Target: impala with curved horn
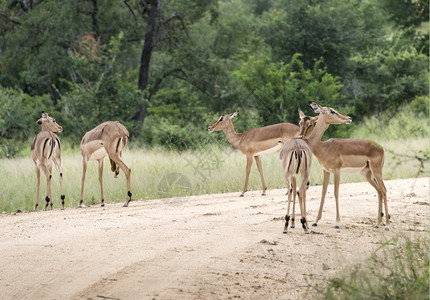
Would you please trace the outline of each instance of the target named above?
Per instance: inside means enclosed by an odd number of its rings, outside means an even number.
[[[240,196],[243,197],[247,189],[250,172],[254,157],[256,162],[258,171],[259,171],[263,187],[262,195],[265,195],[267,188],[264,179],[260,155],[274,152],[280,149],[286,141],[295,137],[298,135],[299,130],[298,126],[290,123],[283,123],[266,126],[266,127],[250,129],[242,133],[236,133],[231,120],[238,115],[238,111],[231,114],[226,114],[219,117],[218,120],[208,127],[208,131],[211,132],[223,130],[227,139],[232,146],[240,150],[247,157],[245,184],[242,192]]]
[[[44,210],[46,210],[50,202],[51,211],[53,208],[53,204],[51,190],[52,166],[53,161],[59,174],[59,178],[61,191],[62,209],[64,209],[64,204],[65,196],[63,192],[63,176],[61,172],[61,158],[60,154],[61,148],[59,137],[53,132],[62,132],[62,127],[57,123],[55,119],[51,117],[46,113],[42,113],[42,117],[37,122],[37,124],[41,125],[41,130],[35,137],[31,145],[31,150],[32,158],[35,164],[36,168],[37,181],[36,198],[34,209],[36,211],[38,206],[40,179],[40,168],[45,173],[47,184]]]
[[[85,134],[81,142],[81,151],[83,158],[83,170],[81,190],[81,196],[79,206],[80,208],[83,202],[83,198],[85,177],[88,161],[97,160],[99,164],[99,178],[101,193],[101,206],[104,206],[103,185],[102,181],[103,163],[104,158],[107,154],[109,157],[111,165],[111,171],[115,174],[114,176],[116,179],[120,169],[122,169],[126,177],[127,185],[127,197],[124,206],[126,208],[131,200],[132,193],[130,191],[130,177],[131,171],[122,160],[121,157],[122,151],[126,145],[128,140],[129,134],[128,130],[120,123],[117,121],[108,121],[99,125]]]

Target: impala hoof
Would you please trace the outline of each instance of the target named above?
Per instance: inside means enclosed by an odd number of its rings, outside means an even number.
[[[242,194],[238,197],[244,197],[244,194]]]
[[[128,207],[128,203],[127,203],[122,206],[124,207]]]
[[[304,234],[309,234],[309,231],[305,231]]]
[[[288,230],[284,229],[283,232],[283,234],[287,234],[288,232]]]
[[[334,227],[336,228],[334,229],[340,229],[340,227],[337,223]]]
[[[315,221],[312,225],[313,227],[317,227],[318,225]]]
[[[375,224],[374,227],[375,228],[379,228],[379,224]]]
[[[389,231],[389,226],[385,226],[385,230],[388,231]]]
[[[266,196],[266,193],[264,192],[260,195],[265,196]]]
[[[293,224],[291,224],[290,228],[295,228],[295,225]]]

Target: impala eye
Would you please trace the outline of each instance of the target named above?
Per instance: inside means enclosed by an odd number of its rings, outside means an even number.
[[[223,121],[223,116],[221,116],[219,120],[219,122]]]
[[[336,114],[336,112],[332,110],[330,110],[330,113],[335,114]]]

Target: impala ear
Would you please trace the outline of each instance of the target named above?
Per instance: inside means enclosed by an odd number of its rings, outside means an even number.
[[[42,112],[42,118],[47,119],[48,118],[48,114],[46,112]]]
[[[309,102],[309,105],[312,110],[316,113],[323,113],[325,112],[323,108],[324,107],[322,107],[318,104],[314,102]]]
[[[299,108],[298,110],[300,117],[300,119],[302,119],[306,116],[305,115]]]
[[[238,112],[237,111],[235,112],[230,115],[230,119],[232,119],[238,115]]]

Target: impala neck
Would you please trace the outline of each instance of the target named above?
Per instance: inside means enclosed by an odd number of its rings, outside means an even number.
[[[313,131],[307,137],[308,143],[312,150],[314,152],[314,148],[318,146],[321,142],[321,140],[325,132],[328,128],[329,124],[324,122],[323,118],[320,117],[320,118],[317,122]]]
[[[239,134],[235,132],[232,122],[230,121],[228,125],[228,127],[223,130],[229,143],[234,147],[238,149],[240,148],[240,144],[241,136],[243,134]]]

